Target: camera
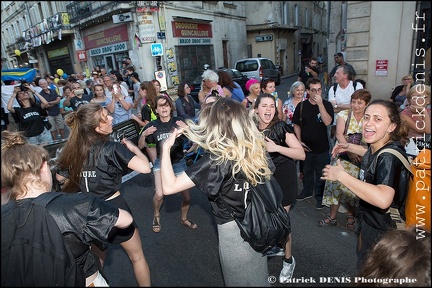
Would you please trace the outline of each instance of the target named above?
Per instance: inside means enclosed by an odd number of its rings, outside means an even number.
[[[28,83],[25,79],[21,79],[20,82],[20,86],[19,86],[21,91],[28,91],[29,89],[30,88],[26,87],[28,84]]]
[[[74,90],[74,95],[76,95],[76,96],[84,94],[84,90],[82,89],[78,89]]]

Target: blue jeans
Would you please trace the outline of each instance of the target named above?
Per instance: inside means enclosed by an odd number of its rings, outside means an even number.
[[[318,203],[322,201],[325,183],[325,181],[320,179],[322,175],[322,170],[326,165],[330,163],[329,151],[318,154],[314,154],[306,151],[306,158],[303,162],[303,188],[302,195],[313,195],[315,191],[315,197]]]

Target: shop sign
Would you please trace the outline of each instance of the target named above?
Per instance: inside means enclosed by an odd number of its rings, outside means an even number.
[[[118,43],[100,47],[92,49],[89,50],[89,54],[91,57],[101,55],[115,53],[128,50],[127,49],[127,42],[120,42],[122,43]]]
[[[178,45],[208,45],[212,44],[211,42],[211,38],[179,38],[178,41],[179,39]]]
[[[212,27],[210,24],[200,23],[180,22],[176,21],[172,21],[173,37],[190,38],[212,38]]]
[[[84,50],[80,51],[76,51],[77,57],[79,62],[82,62],[87,61],[86,51]]]
[[[65,56],[69,54],[69,51],[67,47],[62,47],[64,48],[61,48],[49,51],[47,53],[49,59],[58,57],[63,56]]]
[[[99,32],[88,35],[83,37],[84,41],[84,45],[86,49],[90,49],[125,41],[128,41],[128,32],[126,24],[122,24],[113,28],[106,29]]]

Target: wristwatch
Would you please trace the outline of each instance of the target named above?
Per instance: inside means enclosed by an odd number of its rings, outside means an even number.
[[[335,103],[333,107],[336,109],[338,107],[337,103],[336,105]]]

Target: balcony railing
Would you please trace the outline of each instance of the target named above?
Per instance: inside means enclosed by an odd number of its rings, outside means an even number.
[[[77,26],[89,21],[102,15],[111,14],[113,11],[122,10],[120,9],[129,10],[134,7],[135,4],[132,4],[137,1],[94,1],[90,2],[82,1],[72,1],[72,3],[66,6],[67,11],[70,16],[70,22],[73,27]]]

